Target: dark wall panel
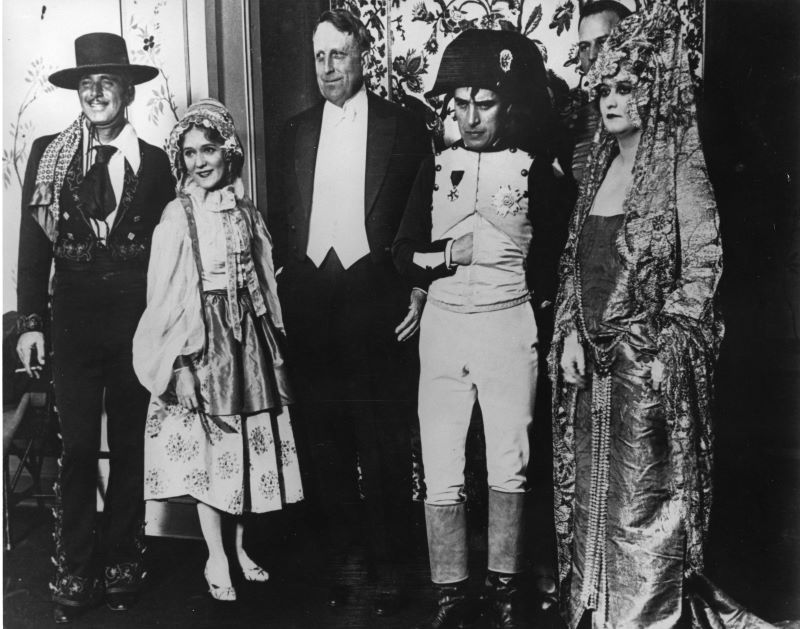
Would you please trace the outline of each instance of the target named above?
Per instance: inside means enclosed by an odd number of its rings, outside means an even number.
[[[318,101],[320,97],[316,83],[312,50],[312,32],[322,11],[328,7],[328,0],[301,0],[289,2],[278,0],[265,0],[260,3],[262,71],[268,202],[275,203],[273,183],[277,161],[279,135],[287,119]]]
[[[800,617],[800,546],[797,539],[800,526],[800,356],[800,197],[798,185],[800,178],[800,45],[800,5],[794,0],[707,0],[705,79],[701,126],[705,151],[720,210],[725,261],[720,300],[727,327],[718,369],[718,409],[715,420],[716,445],[715,496],[707,561],[709,572],[730,594],[770,619]]]

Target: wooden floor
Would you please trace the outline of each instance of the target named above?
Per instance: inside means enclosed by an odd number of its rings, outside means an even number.
[[[270,533],[285,527],[283,522],[270,522],[265,519],[251,523],[251,539],[245,540],[253,556],[270,571],[271,579],[267,584],[238,584],[239,601],[231,604],[217,603],[208,597],[202,573],[206,555],[202,541],[148,538],[148,575],[147,586],[138,605],[127,613],[112,612],[103,607],[92,610],[72,624],[76,629],[97,627],[126,629],[156,627],[214,629],[247,627],[293,629],[410,629],[433,608],[426,553],[419,543],[409,554],[410,559],[406,605],[396,616],[385,618],[376,616],[371,608],[375,586],[369,580],[362,553],[357,549],[345,565],[340,566],[341,574],[349,585],[350,599],[345,607],[333,610],[324,604],[326,591],[314,574],[309,574],[306,569],[317,550],[295,536]],[[14,513],[17,533],[22,539],[11,552],[4,552],[4,628],[9,629],[52,627],[50,599],[47,585],[52,569],[48,554],[51,517],[31,507],[21,507]],[[476,548],[471,559],[476,577],[471,585],[477,594],[483,576],[477,566],[485,565],[485,554],[481,551],[482,541],[478,535],[472,542]],[[564,626],[555,614],[539,613],[537,627],[559,629]],[[488,629],[488,622],[484,619],[477,628]]]
[[[730,596],[771,622],[800,618],[800,451],[798,420],[800,416],[800,342],[788,347],[783,343],[772,346],[757,345],[752,351],[723,353],[720,365],[714,504],[706,561],[706,574]],[[202,542],[148,537],[147,584],[138,606],[126,613],[114,613],[101,606],[72,625],[77,628],[147,628],[155,627],[213,629],[254,627],[288,629],[411,629],[433,607],[420,505],[416,505],[415,547],[409,549],[408,604],[395,618],[379,618],[372,613],[371,598],[375,590],[358,549],[340,569],[352,593],[350,604],[336,611],[324,606],[325,590],[310,567],[317,552],[310,534],[304,532],[300,510],[260,517],[248,523],[246,548],[273,575],[268,585],[239,585],[240,600],[234,604],[217,604],[208,597],[202,573],[206,555]],[[21,505],[12,512],[15,548],[4,553],[4,627],[8,629],[52,627],[49,583],[52,573],[51,516],[48,511]],[[552,552],[552,508],[549,500],[548,435],[546,431],[534,437],[533,515],[530,535],[533,562],[546,563]],[[485,569],[485,539],[477,533],[470,538],[473,588],[479,590]],[[562,624],[556,615],[538,614],[536,629],[562,629]],[[479,513],[472,531],[481,530]]]
[[[147,537],[147,585],[137,606],[127,613],[115,613],[99,606],[72,624],[77,628],[144,628],[157,627],[205,629],[243,628],[247,627],[293,629],[410,629],[432,609],[432,599],[420,508],[417,512],[416,546],[409,550],[407,605],[393,618],[376,617],[371,602],[375,589],[369,578],[362,554],[356,547],[347,563],[339,567],[352,595],[347,606],[334,610],[324,605],[326,591],[309,568],[318,549],[308,540],[313,539],[291,521],[292,514],[259,517],[249,523],[246,545],[253,557],[268,569],[272,577],[267,584],[236,583],[240,601],[232,604],[217,603],[208,596],[202,572],[207,553],[201,541]],[[771,621],[800,617],[797,558],[800,539],[796,515],[796,501],[784,500],[773,510],[752,512],[750,519],[717,512],[717,516],[724,521],[709,549],[709,574],[724,590]],[[50,597],[47,584],[52,575],[50,533],[52,521],[48,511],[22,505],[13,511],[16,544],[13,550],[4,552],[4,628],[9,629],[52,627]],[[485,540],[479,533],[471,538],[470,568],[474,576],[471,586],[476,593],[480,590],[485,562]],[[535,612],[536,629],[563,629],[564,625],[554,613]],[[752,537],[752,526],[767,527],[768,537]],[[751,499],[753,490],[744,489],[739,498]],[[541,535],[534,532],[533,539],[539,538],[537,554],[542,551]],[[489,629],[484,618],[475,629]],[[533,528],[541,528],[542,519],[536,521]],[[724,506],[729,497],[721,496]]]

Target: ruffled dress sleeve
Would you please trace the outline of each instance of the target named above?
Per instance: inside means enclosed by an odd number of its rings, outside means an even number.
[[[161,221],[154,231],[147,280],[147,305],[133,338],[133,366],[139,380],[153,395],[160,396],[166,391],[172,379],[174,363],[179,356],[190,356],[201,351],[204,347],[205,335],[198,273],[184,209],[178,200],[174,200],[166,207]]]

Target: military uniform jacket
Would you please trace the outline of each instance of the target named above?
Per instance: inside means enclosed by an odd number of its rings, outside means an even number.
[[[460,142],[423,163],[416,179],[393,249],[395,263],[402,274],[415,286],[431,291],[431,296],[447,303],[446,294],[454,295],[460,290],[469,312],[510,306],[530,298],[537,307],[554,300],[558,260],[563,246],[569,210],[560,199],[553,170],[549,160],[514,148],[478,153],[466,150]],[[444,252],[448,240],[456,238],[471,230],[475,240],[472,266],[448,270],[443,263],[434,268],[423,268],[413,263],[414,252]]]

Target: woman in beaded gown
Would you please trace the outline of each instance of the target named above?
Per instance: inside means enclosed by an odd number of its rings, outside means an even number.
[[[222,540],[222,514],[261,513],[281,509],[284,503],[299,502],[303,495],[294,440],[286,408],[291,400],[281,348],[284,334],[273,269],[271,240],[260,214],[244,194],[241,176],[243,152],[230,112],[217,100],[204,99],[190,106],[170,134],[168,151],[178,185],[178,196],[165,209],[154,234],[148,273],[147,305],[133,340],[134,369],[143,385],[152,393],[145,434],[145,499],[159,499],[189,494],[196,500],[201,529],[210,554],[204,571],[212,597],[231,602],[236,597]],[[269,575],[244,552],[242,519],[237,518],[235,544],[238,562],[246,581],[266,581]]]
[[[621,22],[588,75],[596,95],[604,127],[592,148],[561,263],[555,337],[549,360],[553,384],[555,517],[558,543],[560,594],[564,616],[571,629],[584,622],[594,628],[737,627],[741,629],[771,626],[738,607],[703,576],[703,543],[708,528],[711,498],[711,404],[714,366],[723,329],[713,303],[721,272],[722,256],[717,212],[698,135],[692,82],[679,33],[680,21],[677,13],[657,3],[649,12],[636,14]]]

